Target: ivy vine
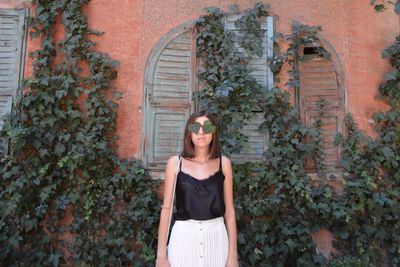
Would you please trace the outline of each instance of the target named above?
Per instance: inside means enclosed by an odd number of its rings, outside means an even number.
[[[399,209],[399,194],[398,177],[398,113],[393,110],[389,114],[377,113],[374,117],[381,137],[375,140],[365,137],[348,114],[345,121],[348,134],[344,136],[338,135],[336,145],[343,145],[341,164],[345,170],[343,194],[339,194],[326,183],[313,184],[303,168],[307,156],[313,157],[317,164],[320,179],[328,179],[320,134],[321,121],[325,104],[324,98],[320,102],[320,112],[313,128],[306,128],[300,123],[298,110],[290,105],[290,94],[277,87],[267,90],[255,82],[250,75],[249,61],[242,58],[255,51],[246,46],[246,41],[236,41],[243,50],[238,54],[229,31],[224,29],[222,18],[228,15],[217,9],[211,9],[208,15],[200,19],[197,42],[202,74],[200,81],[206,89],[197,96],[220,117],[225,153],[235,153],[242,148],[241,141],[246,141],[238,132],[247,121],[234,118],[251,118],[253,112],[245,113],[236,103],[249,106],[253,104],[251,96],[261,97],[257,104],[265,114],[264,121],[259,128],[267,130],[270,136],[264,162],[239,165],[234,167],[236,205],[239,234],[239,245],[240,261],[243,266],[328,266],[377,266],[384,258],[391,267],[399,264],[398,242],[399,238],[398,215],[393,212]],[[322,29],[318,26],[310,26],[294,23],[291,34],[287,36],[279,34],[274,38],[288,42],[289,49],[284,53],[279,53],[279,47],[275,44],[275,55],[268,63],[277,77],[284,64],[290,64],[288,87],[297,92],[299,88],[299,61],[310,60],[299,52],[301,48],[318,41],[318,34]],[[323,228],[331,230],[336,240],[334,245],[340,253],[330,262],[317,253],[311,235]],[[388,75],[380,90],[384,96],[390,96],[392,104],[396,99],[398,79],[398,43],[383,52],[384,57],[391,57],[395,70]],[[257,21],[269,13],[265,6],[258,4],[235,23],[250,36],[256,36],[261,30]],[[236,79],[235,73],[227,74],[226,69],[233,70],[240,75],[241,81],[250,83],[249,93],[238,96],[236,92],[241,92],[243,86],[228,86]],[[318,52],[321,57],[330,57],[328,52],[321,47]],[[218,90],[224,90],[223,98],[217,94]],[[214,62],[212,55],[221,55]],[[235,55],[238,62],[230,56]]]
[[[257,4],[253,9],[246,12],[234,24],[244,35],[238,38],[232,30],[226,30],[223,20],[227,15],[217,8],[210,8],[207,15],[202,17],[197,21],[196,26],[198,33],[196,40],[197,46],[197,54],[201,63],[199,73],[199,79],[202,89],[197,92],[195,96],[201,108],[207,107],[212,113],[218,113],[220,127],[226,129],[221,134],[221,141],[223,145],[223,150],[227,153],[237,153],[246,146],[246,136],[238,130],[243,128],[244,124],[254,116],[254,111],[259,110],[259,102],[254,99],[263,99],[262,95],[265,90],[250,74],[252,70],[247,66],[253,55],[260,55],[263,51],[259,19],[266,16],[267,12],[261,4]],[[235,45],[235,40],[239,38],[240,46]],[[241,47],[245,51],[239,51]]]
[[[25,93],[17,100],[13,113],[5,124],[4,131],[10,141],[13,152],[1,161],[0,200],[0,262],[2,266],[56,266],[68,264],[96,266],[124,266],[128,265],[145,266],[155,258],[156,230],[154,226],[158,220],[159,202],[155,192],[159,183],[147,178],[145,170],[137,160],[121,160],[112,152],[115,145],[115,122],[118,105],[116,101],[120,96],[111,83],[117,78],[117,62],[94,49],[95,44],[88,36],[101,34],[88,28],[87,19],[80,9],[89,1],[38,1],[33,1],[36,16],[29,18],[31,30],[30,37],[41,39],[41,47],[30,55],[33,59],[33,75],[24,81]],[[59,16],[64,28],[64,38],[56,43],[54,36],[56,32],[56,21]],[[73,221],[65,222],[69,217]]]
[[[156,234],[160,202],[154,193],[160,182],[149,179],[140,161],[119,159],[112,150],[116,147],[115,122],[120,94],[113,86],[118,63],[94,49],[95,44],[88,36],[101,34],[89,28],[81,8],[88,0],[52,1],[34,0],[35,16],[31,18],[31,37],[41,37],[41,47],[33,53],[33,76],[24,81],[25,93],[16,101],[13,113],[5,123],[3,133],[9,138],[12,150],[9,156],[1,160],[0,199],[0,265],[35,266],[82,265],[97,266],[148,266],[153,264],[155,256]],[[398,90],[400,79],[400,37],[381,54],[392,63],[393,69],[379,88],[382,98],[387,100],[391,107],[389,111],[375,113],[373,117],[378,135],[374,140],[358,129],[350,114],[346,116],[347,135],[337,135],[336,144],[343,147],[341,164],[345,170],[343,194],[339,194],[325,183],[313,184],[303,167],[306,157],[314,157],[319,167],[320,176],[324,178],[325,171],[319,131],[324,105],[321,99],[320,115],[313,128],[306,128],[300,122],[297,108],[290,105],[290,93],[278,87],[264,88],[251,76],[250,59],[261,54],[262,31],[260,27],[261,20],[271,12],[264,4],[256,4],[253,8],[243,12],[235,24],[244,34],[239,38],[224,27],[223,18],[232,13],[239,14],[237,5],[229,14],[213,7],[197,23],[197,54],[201,63],[199,77],[202,89],[195,95],[200,107],[205,106],[218,115],[224,152],[228,154],[237,153],[246,146],[246,137],[239,131],[258,112],[262,112],[264,121],[259,128],[269,133],[268,147],[262,162],[252,162],[234,166],[235,202],[237,212],[239,252],[241,266],[375,266],[385,259],[390,267],[400,265],[400,172],[400,98]],[[289,44],[287,51],[281,54],[276,41],[274,58],[269,59],[269,65],[277,78],[284,64],[290,64],[288,87],[297,90],[299,85],[298,62],[306,59],[299,54],[300,47],[318,40],[319,27],[295,23],[289,36],[277,35],[274,40],[281,39]],[[312,234],[323,228],[331,230],[336,240],[334,245],[340,253],[330,262],[316,252]],[[59,15],[65,30],[64,39],[56,43],[54,36]],[[328,56],[325,50],[320,50],[321,55]],[[72,222],[64,222],[65,218],[72,218]]]
[[[198,96],[199,102],[211,108],[218,116],[221,127],[225,153],[235,153],[241,149],[241,140],[246,141],[237,130],[242,128],[246,121],[254,116],[255,110],[260,109],[265,113],[264,122],[259,129],[267,129],[269,133],[269,142],[264,163],[250,163],[235,167],[234,175],[235,183],[235,202],[237,210],[240,261],[243,266],[254,266],[260,264],[271,266],[280,266],[323,262],[323,257],[316,254],[311,235],[317,228],[316,222],[304,221],[305,216],[314,218],[307,207],[313,204],[313,191],[310,180],[303,168],[305,156],[310,155],[314,150],[313,146],[302,141],[308,135],[315,135],[315,130],[307,129],[300,124],[297,110],[289,105],[290,94],[277,88],[268,89],[258,84],[250,74],[252,70],[248,67],[251,56],[260,56],[262,52],[252,46],[262,42],[263,32],[260,27],[260,20],[269,14],[265,5],[257,4],[251,9],[244,12],[235,23],[239,31],[248,32],[234,44],[233,33],[225,29],[222,18],[228,15],[217,9],[210,9],[209,14],[199,20],[198,27],[197,46],[201,64],[200,82],[205,90],[199,92]],[[286,54],[281,62],[285,62],[295,54]],[[253,39],[250,43],[244,39],[251,35]],[[217,92],[224,89],[223,97]],[[256,103],[254,99],[261,99]],[[242,107],[252,107],[247,109]]]

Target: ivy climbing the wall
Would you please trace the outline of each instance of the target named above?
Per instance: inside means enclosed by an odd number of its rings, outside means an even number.
[[[24,81],[24,92],[16,103],[14,110],[4,128],[12,148],[10,155],[1,161],[0,200],[0,266],[39,266],[80,265],[95,266],[146,266],[155,259],[156,231],[160,203],[155,193],[159,183],[148,178],[145,170],[138,161],[118,159],[112,150],[116,145],[115,124],[117,105],[116,101],[120,96],[111,83],[117,78],[117,62],[95,50],[95,43],[87,37],[100,33],[88,28],[87,19],[80,9],[89,1],[33,1],[35,16],[30,18],[31,28],[30,36],[41,40],[40,48],[32,53],[33,63],[33,75]],[[56,41],[55,36],[60,25],[64,31],[63,39]],[[55,23],[59,17],[62,25]]]
[[[202,89],[195,94],[200,108],[206,107],[212,112],[218,114],[220,127],[226,129],[221,134],[221,140],[225,153],[237,153],[246,145],[246,136],[238,130],[243,128],[245,122],[251,119],[254,115],[253,111],[259,109],[259,99],[263,99],[262,95],[265,90],[250,74],[251,70],[248,65],[253,55],[262,53],[262,38],[259,19],[266,16],[267,12],[261,4],[257,4],[253,9],[246,12],[235,22],[235,26],[244,34],[239,40],[240,46],[235,45],[236,36],[233,31],[226,30],[223,19],[228,15],[215,8],[209,8],[207,16],[200,18],[196,24],[198,34],[196,39],[197,55],[200,61],[199,79]],[[238,51],[241,47],[245,51]]]
[[[344,143],[343,164],[348,174],[345,185],[346,196],[342,201],[347,213],[346,224],[339,225],[337,230],[339,239],[346,250],[351,251],[355,254],[370,258],[387,258],[386,263],[390,266],[398,266],[400,262],[400,217],[399,213],[400,207],[400,141],[400,102],[398,85],[400,81],[400,37],[398,36],[393,44],[382,52],[383,58],[388,58],[394,69],[386,75],[385,80],[379,87],[380,94],[390,105],[390,109],[385,112],[377,112],[373,114],[373,118],[378,136],[374,139],[365,135],[357,126],[349,113],[345,122],[349,130],[348,138]],[[337,142],[344,140],[340,135]]]
[[[273,266],[293,266],[297,264],[322,263],[323,257],[315,253],[315,247],[312,240],[311,233],[318,228],[317,221],[303,219],[307,218],[315,218],[312,207],[317,206],[313,198],[316,193],[312,190],[310,178],[305,174],[303,167],[305,155],[310,155],[314,149],[312,145],[303,142],[304,136],[315,134],[315,130],[307,129],[299,123],[298,112],[289,104],[290,94],[277,88],[264,88],[252,77],[249,62],[251,56],[260,55],[260,51],[254,48],[254,44],[260,44],[262,33],[260,26],[261,19],[269,14],[265,5],[257,4],[254,8],[246,11],[235,23],[239,30],[245,32],[234,44],[233,33],[225,29],[222,18],[229,15],[217,9],[211,9],[208,15],[199,20],[197,44],[201,65],[200,82],[204,90],[198,93],[199,102],[211,108],[218,116],[222,131],[225,153],[237,153],[241,148],[240,141],[247,141],[238,130],[254,115],[254,110],[261,109],[265,115],[261,128],[269,129],[269,143],[264,162],[258,163],[249,163],[235,167],[235,198],[238,218],[240,263],[244,266],[266,265]],[[252,42],[246,41],[247,36],[254,36]],[[282,56],[288,60],[293,55]],[[255,45],[259,49],[262,45]],[[261,100],[256,103],[254,99]]]
[[[282,66],[289,63],[289,92],[275,85],[271,88],[262,87],[251,75],[250,59],[262,55],[262,35],[261,22],[270,12],[267,6],[258,3],[252,8],[241,13],[236,5],[229,14],[213,7],[197,23],[197,54],[200,64],[199,79],[202,90],[195,95],[200,107],[206,106],[218,115],[224,152],[230,156],[246,147],[247,138],[240,130],[258,112],[264,114],[260,128],[268,133],[268,148],[260,162],[250,162],[234,166],[235,194],[238,228],[239,257],[241,266],[376,266],[383,260],[390,266],[400,266],[400,155],[400,99],[398,87],[400,79],[400,36],[382,55],[391,61],[393,68],[380,87],[382,98],[387,100],[392,109],[374,114],[378,137],[373,139],[358,129],[350,114],[346,116],[347,135],[337,135],[337,144],[343,147],[341,164],[344,169],[343,191],[341,195],[325,183],[314,183],[304,169],[305,157],[313,157],[318,166],[320,179],[327,179],[319,133],[323,116],[324,100],[320,101],[320,112],[313,128],[306,128],[300,122],[298,110],[290,104],[290,95],[299,90],[298,62],[309,59],[299,54],[301,47],[317,41],[321,27],[294,24],[290,35],[275,35],[275,56],[268,61],[277,83]],[[81,9],[88,1],[35,1],[35,16],[31,18],[31,37],[41,38],[41,47],[32,53],[34,75],[24,81],[24,94],[16,101],[14,111],[5,124],[4,131],[10,141],[12,150],[9,156],[1,160],[0,201],[0,265],[37,266],[82,265],[93,266],[152,266],[155,258],[156,234],[160,202],[153,193],[160,183],[150,179],[139,161],[119,159],[112,150],[116,147],[115,122],[120,94],[112,87],[117,75],[117,62],[95,50],[95,44],[88,36],[101,34],[89,28]],[[339,252],[330,263],[318,252],[312,237],[319,229],[330,229],[336,240],[334,244]],[[224,27],[224,18],[230,14],[242,14],[234,24],[243,34],[238,36]],[[65,34],[59,42],[55,38],[57,17],[61,22]],[[289,50],[279,53],[278,42],[287,42]],[[320,55],[329,56],[324,49]]]
[[[326,176],[325,156],[321,147],[320,129],[326,103],[325,99],[321,99],[319,106],[320,111],[313,128],[305,128],[300,122],[298,110],[290,105],[290,93],[276,86],[266,90],[253,79],[245,56],[255,51],[246,46],[246,40],[233,40],[233,33],[224,28],[222,19],[232,13],[223,13],[217,9],[211,9],[208,15],[199,20],[197,44],[201,65],[200,83],[205,90],[198,94],[198,99],[219,116],[224,144],[224,151],[228,154],[240,151],[247,139],[238,132],[252,115],[251,108],[247,114],[240,104],[255,108],[251,95],[260,100],[257,104],[265,114],[260,129],[266,129],[269,135],[268,146],[264,160],[258,163],[248,163],[234,166],[235,196],[237,211],[240,261],[243,266],[375,266],[386,259],[388,265],[395,266],[399,263],[398,241],[399,237],[398,215],[394,213],[399,208],[399,186],[397,182],[398,150],[398,114],[395,110],[387,114],[379,113],[374,115],[381,138],[367,140],[348,114],[346,118],[347,136],[338,135],[336,145],[343,145],[341,165],[345,169],[343,192],[337,192],[326,182],[313,183],[303,168],[307,156],[313,157],[316,162],[320,181],[328,181],[333,178]],[[298,94],[300,74],[298,64],[302,61],[311,59],[299,53],[303,47],[318,41],[318,37],[321,27],[295,23],[289,36],[277,34],[275,39],[289,44],[286,52],[280,53],[276,41],[274,58],[268,61],[278,83],[278,76],[284,64],[289,64],[289,79],[286,84],[293,94]],[[317,254],[311,235],[321,229],[331,230],[336,240],[334,244],[339,252],[330,263],[321,254]],[[268,14],[268,8],[259,3],[236,22],[249,36],[258,36],[260,19]],[[386,96],[395,96],[398,80],[396,68],[379,90]],[[392,57],[393,65],[397,68],[398,44],[384,51],[384,57]],[[232,86],[237,77],[251,85]],[[317,48],[318,56],[326,58],[330,55],[322,48]],[[238,46],[246,52],[238,54]],[[241,90],[249,90],[241,95]],[[213,54],[218,56],[214,61]]]

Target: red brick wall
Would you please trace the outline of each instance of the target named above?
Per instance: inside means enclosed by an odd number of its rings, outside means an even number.
[[[304,1],[276,0],[270,1],[272,13],[278,16],[276,23],[277,32],[289,33],[292,21],[298,21],[306,24],[323,26],[323,37],[332,45],[338,54],[343,64],[345,76],[345,85],[347,93],[347,105],[346,110],[354,114],[355,119],[369,134],[373,134],[373,130],[369,121],[372,113],[385,108],[385,103],[376,99],[378,86],[384,74],[389,70],[390,66],[388,62],[381,59],[381,50],[391,44],[399,31],[399,19],[391,9],[383,13],[376,13],[368,3],[362,0],[356,1],[337,0],[327,1],[312,0]],[[223,9],[228,9],[231,3],[227,1],[199,1],[181,0],[112,1],[98,0],[93,2],[85,9],[88,13],[91,27],[107,32],[104,36],[98,38],[98,49],[109,52],[112,57],[121,61],[117,85],[126,97],[120,101],[121,106],[118,121],[118,133],[121,137],[120,142],[119,155],[129,157],[140,157],[141,113],[140,109],[142,104],[144,71],[148,55],[159,39],[170,30],[186,21],[195,19],[204,13],[204,8],[210,6],[217,6]],[[253,6],[256,1],[236,1],[242,9]]]
[[[201,1],[181,0],[93,0],[85,9],[91,27],[106,32],[103,36],[95,37],[98,44],[97,49],[109,53],[111,57],[120,61],[119,74],[116,85],[124,94],[124,98],[120,100],[120,109],[117,123],[120,147],[117,153],[123,157],[133,157],[140,158],[141,122],[141,109],[143,93],[143,80],[146,61],[151,50],[162,36],[175,27],[189,20],[195,19],[204,14],[204,7],[215,6],[227,10],[233,1],[217,1],[205,0]],[[329,1],[311,0],[300,1],[282,0],[267,1],[271,6],[271,12],[277,16],[276,25],[276,30],[283,33],[289,33],[292,21],[297,21],[311,25],[321,25],[323,29],[322,35],[331,44],[338,54],[344,68],[347,103],[346,111],[352,112],[357,123],[370,134],[374,135],[371,123],[371,115],[374,111],[386,109],[386,104],[376,99],[378,85],[382,80],[383,76],[390,68],[389,62],[381,59],[381,50],[393,42],[394,38],[399,32],[399,17],[395,15],[391,8],[382,13],[376,13],[370,5],[365,0],[333,0]],[[28,0],[3,0],[0,4],[0,8],[22,7],[30,4]],[[253,6],[256,1],[243,0],[235,2],[243,9]],[[28,49],[32,50],[37,45],[37,41],[28,41]],[[31,70],[30,61],[26,61],[26,75],[30,74]]]

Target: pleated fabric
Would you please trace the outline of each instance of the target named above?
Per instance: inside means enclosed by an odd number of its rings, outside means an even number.
[[[225,267],[228,255],[228,245],[229,247],[228,237],[223,217],[219,217],[211,220],[187,220],[183,221],[177,220],[172,229],[167,254],[171,267]]]

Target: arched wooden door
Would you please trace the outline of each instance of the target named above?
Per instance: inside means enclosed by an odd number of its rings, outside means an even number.
[[[195,89],[195,62],[194,39],[193,28],[191,27],[182,33],[177,29],[178,34],[171,32],[158,48],[156,46],[148,62],[145,80],[145,89],[143,125],[143,158],[148,168],[154,171],[162,171],[169,157],[182,151],[183,143],[183,134],[186,121],[193,109],[192,96]]]
[[[339,163],[341,151],[341,148],[334,145],[335,138],[336,134],[340,133],[344,134],[345,98],[345,92],[339,74],[338,65],[334,59],[335,55],[331,53],[331,57],[328,59],[321,57],[315,56],[303,62],[299,63],[300,72],[299,109],[302,122],[306,127],[313,127],[315,121],[318,116],[318,102],[322,99],[326,100],[326,104],[324,108],[321,131],[322,147],[324,153],[328,175],[333,174],[337,176],[341,176],[342,170]],[[312,158],[307,158],[305,167],[307,172],[314,173],[318,170],[315,162]],[[312,54],[313,49],[308,49]]]

